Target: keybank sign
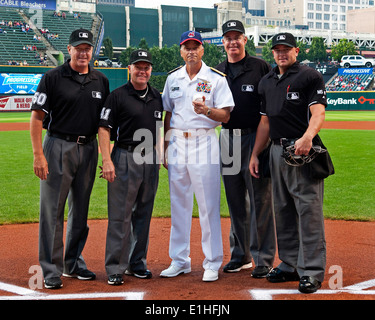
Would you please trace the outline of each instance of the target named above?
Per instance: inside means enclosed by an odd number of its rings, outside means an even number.
[[[360,92],[327,92],[327,104],[328,102],[327,110],[375,110],[375,91],[362,91]]]
[[[334,105],[332,106],[341,105],[345,105],[349,104],[355,105],[357,104],[357,100],[355,98],[347,99],[341,98],[331,99],[329,97],[327,101],[329,105]]]

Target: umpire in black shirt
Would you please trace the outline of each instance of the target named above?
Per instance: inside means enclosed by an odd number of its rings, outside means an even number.
[[[239,20],[229,20],[223,24],[223,42],[227,55],[227,59],[215,68],[227,74],[227,80],[234,98],[235,106],[228,123],[223,123],[221,133],[222,174],[231,220],[230,244],[231,254],[231,261],[223,268],[224,272],[236,272],[252,266],[252,257],[256,266],[252,273],[253,277],[260,278],[265,277],[272,268],[276,249],[274,223],[272,207],[270,178],[261,176],[261,179],[256,179],[251,176],[249,169],[250,156],[254,145],[257,127],[260,120],[260,98],[258,94],[258,84],[261,78],[270,71],[270,66],[264,61],[258,58],[250,56],[245,50],[247,39],[243,25]],[[225,163],[224,155],[233,155],[233,163]],[[240,158],[240,166],[236,165],[235,160]]]
[[[124,282],[122,275],[127,274],[146,279],[151,278],[152,274],[147,268],[146,259],[149,235],[149,229],[155,196],[157,189],[160,164],[160,156],[156,149],[160,129],[162,125],[162,102],[160,93],[148,84],[152,69],[152,63],[151,54],[145,50],[137,50],[131,53],[129,69],[131,81],[113,91],[108,98],[101,114],[99,133],[99,142],[102,152],[103,161],[102,174],[103,178],[108,180],[108,223],[105,264],[109,285],[120,285]],[[110,153],[110,139],[115,141],[112,153]]]
[[[100,112],[109,93],[109,83],[105,75],[93,69],[89,65],[93,50],[93,35],[89,30],[79,29],[71,33],[68,49],[71,58],[61,66],[48,71],[41,80],[33,99],[30,131],[34,156],[34,173],[41,179],[40,186],[40,204],[39,259],[45,280],[45,288],[56,289],[62,287],[61,275],[69,277],[76,277],[81,280],[88,280],[95,279],[95,274],[87,269],[86,265],[81,255],[88,235],[87,219],[90,196],[95,178],[98,155],[98,146],[96,138]],[[63,261],[63,235],[64,209],[67,196],[69,201],[69,211],[66,237],[65,256]],[[42,147],[42,128],[48,129]]]
[[[297,61],[299,50],[294,36],[289,33],[278,33],[272,39],[272,51],[277,66],[268,73],[259,83],[259,92],[262,98],[261,118],[250,163],[250,172],[254,177],[258,177],[258,155],[270,137],[273,142],[270,151],[270,164],[277,235],[278,253],[281,263],[268,274],[267,280],[271,282],[299,281],[298,290],[304,293],[313,293],[319,289],[324,278],[326,263],[326,247],[323,208],[324,180],[311,177],[308,165],[294,166],[287,164],[283,159],[283,139],[294,139],[295,155],[308,155],[312,146],[313,140],[323,126],[327,101],[324,81],[321,74],[312,68],[301,64]]]

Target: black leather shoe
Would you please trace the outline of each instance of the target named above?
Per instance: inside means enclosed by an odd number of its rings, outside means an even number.
[[[321,289],[321,282],[320,282],[313,277],[311,276],[303,276],[302,278],[301,276],[300,283],[298,289],[301,293],[312,293],[316,292],[320,287]]]
[[[108,278],[108,284],[113,285],[120,285],[124,283],[123,279],[121,275],[122,274],[112,274],[114,275],[109,275]]]
[[[60,277],[52,277],[54,278],[45,279],[44,281],[44,285],[46,289],[58,289],[62,287],[63,287],[62,281],[61,281]]]
[[[238,272],[243,269],[247,269],[252,267],[252,263],[251,262],[247,263],[243,264],[245,263],[233,262],[232,261],[223,267],[223,271],[227,273],[231,273]]]
[[[299,275],[298,275],[297,271],[291,272],[287,272],[283,271],[278,268],[274,268],[266,277],[269,282],[275,283],[291,281],[299,281],[300,279]]]
[[[257,266],[252,272],[251,276],[255,278],[263,278],[267,276],[272,269],[272,267],[262,266]]]
[[[137,277],[143,279],[148,279],[152,278],[152,274],[150,270],[146,270],[134,271],[126,270],[125,273],[127,275],[129,275]]]

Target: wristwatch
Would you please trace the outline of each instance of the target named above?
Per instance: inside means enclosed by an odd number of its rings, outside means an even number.
[[[208,108],[206,114],[207,117],[209,117],[211,113],[211,108]]]

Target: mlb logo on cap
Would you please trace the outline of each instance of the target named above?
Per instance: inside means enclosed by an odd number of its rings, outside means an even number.
[[[227,27],[235,27],[236,26],[236,22],[229,22],[227,25]]]
[[[143,57],[147,57],[147,52],[143,51],[139,51],[138,54],[138,56]]]
[[[276,37],[278,38],[276,40],[278,41],[287,39],[286,38],[286,36],[284,35],[280,35]]]
[[[84,38],[88,39],[89,36],[87,32],[79,32],[79,36],[80,38]]]

